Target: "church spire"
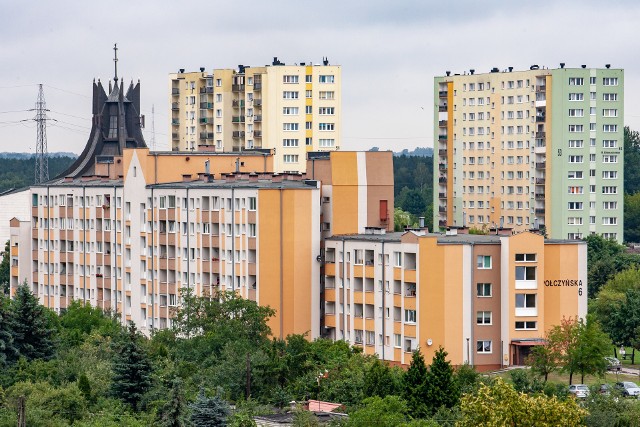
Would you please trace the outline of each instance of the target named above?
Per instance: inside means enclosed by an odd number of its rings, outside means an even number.
[[[118,81],[117,68],[117,61],[118,63],[117,52],[118,48],[117,47],[117,43],[114,43],[114,49],[113,47],[114,53],[114,82],[116,82]]]

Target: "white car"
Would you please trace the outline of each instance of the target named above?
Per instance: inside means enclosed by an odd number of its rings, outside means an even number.
[[[615,384],[615,388],[620,391],[623,395],[628,396],[640,396],[640,388],[637,384],[633,382],[629,382],[625,381],[626,382],[619,382]]]
[[[573,384],[569,386],[569,393],[573,394],[576,398],[584,398],[588,397],[590,391],[588,386],[584,384]]]

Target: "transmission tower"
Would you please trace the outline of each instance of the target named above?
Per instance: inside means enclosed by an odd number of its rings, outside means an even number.
[[[34,119],[36,121],[37,133],[36,153],[35,164],[35,182],[36,184],[45,182],[49,180],[48,159],[47,139],[46,130],[47,113],[46,104],[43,91],[43,85],[39,83],[39,92],[35,107],[36,115]]]

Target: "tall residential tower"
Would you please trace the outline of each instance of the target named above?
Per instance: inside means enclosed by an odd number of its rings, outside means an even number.
[[[210,74],[202,67],[199,72],[183,72],[171,75],[171,148],[175,151],[217,151],[232,152],[261,149],[275,149],[274,171],[291,171],[304,172],[306,165],[306,152],[336,150],[340,148],[341,116],[341,67],[332,65],[325,58],[321,64],[301,63],[294,65],[286,65],[275,58],[270,66],[254,67],[239,65],[237,69],[215,69]]]
[[[623,145],[624,76],[622,69],[603,68],[567,68],[562,63],[558,69],[539,68],[536,64],[525,71],[514,71],[512,67],[502,71],[496,68],[485,74],[466,73],[436,77],[434,85],[436,153],[434,157],[434,207],[434,223],[442,227],[463,225],[480,229],[503,227],[518,231],[542,228],[550,238],[576,239],[595,233],[622,241],[623,232]]]

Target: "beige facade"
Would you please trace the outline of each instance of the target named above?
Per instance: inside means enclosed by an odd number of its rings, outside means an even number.
[[[284,65],[275,58],[271,65],[260,67],[240,66],[236,69],[214,69],[212,73],[200,72],[182,72],[170,75],[172,120],[171,124],[172,150],[179,151],[199,150],[233,152],[248,150],[275,149],[274,168],[275,172],[290,171],[304,172],[306,167],[306,153],[310,151],[324,151],[339,150],[341,143],[341,67],[332,65],[325,61],[321,64]]]

